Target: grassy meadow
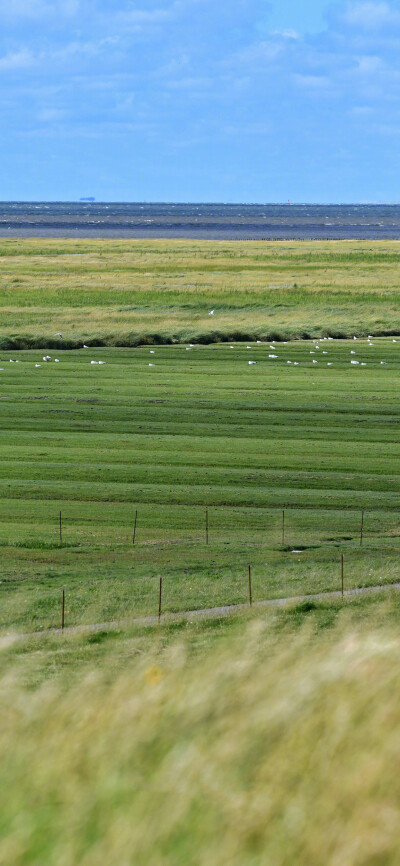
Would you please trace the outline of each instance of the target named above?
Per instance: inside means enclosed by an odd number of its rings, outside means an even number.
[[[397,386],[400,376],[400,342],[382,338],[367,340],[296,341],[271,350],[269,343],[74,350],[58,353],[59,362],[44,362],[39,351],[4,352],[0,364],[1,445],[0,476],[0,629],[31,631],[59,625],[61,589],[67,589],[66,621],[68,625],[107,621],[157,613],[159,576],[163,576],[163,610],[171,612],[247,601],[247,567],[251,564],[254,600],[334,590],[340,586],[340,553],[344,553],[346,588],[395,582],[399,576],[400,524],[398,412]],[[362,547],[360,533],[362,510],[365,514]],[[206,508],[208,512],[209,541],[206,545]],[[62,544],[59,535],[59,511],[62,515]],[[132,544],[136,510],[136,538]]]
[[[400,480],[399,399],[400,372],[399,245],[394,242],[282,243],[158,241],[58,241],[0,240],[0,865],[14,866],[98,866],[102,864],[161,866],[396,866],[399,851],[398,688],[400,594],[392,587],[400,578]],[[252,567],[253,600],[292,599],[287,606],[233,610],[228,618],[192,617],[188,611],[248,602],[248,565]],[[386,590],[349,598],[318,598],[316,594],[340,589],[340,556],[344,556],[345,589],[383,585]],[[160,624],[142,618],[157,614],[159,577],[163,577],[163,613]],[[62,589],[66,594],[65,625],[95,627],[60,631]]]
[[[0,345],[6,348],[56,347],[59,341],[55,334],[63,333],[63,345],[72,348],[84,344],[134,346],[145,343],[207,342],[263,338],[298,339],[323,333],[339,336],[400,333],[400,314],[398,302],[400,247],[397,241],[262,242],[216,241],[0,239]]]

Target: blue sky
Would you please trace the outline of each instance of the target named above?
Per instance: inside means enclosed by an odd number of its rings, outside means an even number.
[[[12,0],[0,0],[0,175],[2,200],[73,200],[92,195],[99,201],[344,201],[400,200],[400,0],[213,0]]]

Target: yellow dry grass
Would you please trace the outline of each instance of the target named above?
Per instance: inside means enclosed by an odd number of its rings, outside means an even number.
[[[400,246],[397,241],[325,241],[283,242],[148,240],[80,240],[30,239],[0,241],[0,325],[3,336],[21,335],[43,339],[50,338],[61,329],[68,341],[96,339],[105,340],[112,344],[157,334],[169,339],[180,340],[210,335],[271,334],[297,336],[329,330],[344,334],[400,330],[398,303]],[[209,317],[209,308],[216,308],[215,316]]]

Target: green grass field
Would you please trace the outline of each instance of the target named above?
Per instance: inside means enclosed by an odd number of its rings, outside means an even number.
[[[222,866],[397,866],[399,846],[398,687],[400,593],[391,588],[400,576],[400,442],[399,438],[400,316],[398,300],[400,248],[397,243],[240,243],[0,240],[0,864],[7,866]],[[252,567],[253,601],[294,597],[287,607],[239,609],[226,618],[182,616],[190,610],[248,602],[248,565]],[[385,585],[385,591],[348,598],[301,600],[301,596],[340,589],[340,554],[344,555],[345,588]],[[157,614],[159,577],[163,577],[163,611],[176,616],[146,623],[136,618]],[[66,592],[66,626],[97,624],[97,628],[60,630],[62,589]]]
[[[400,247],[397,241],[259,242],[97,240],[0,239],[0,345],[6,348],[56,347],[60,342],[57,333],[63,333],[63,345],[72,348],[86,344],[134,346],[145,343],[213,342],[220,340],[247,340],[261,338],[294,339],[326,333],[335,336],[400,334],[400,313],[398,304]]]
[[[400,544],[400,454],[397,388],[400,375],[400,342],[385,339],[348,341],[293,342],[271,351],[269,344],[196,346],[188,352],[184,346],[130,349],[89,349],[59,353],[60,363],[44,362],[39,351],[4,353],[0,364],[1,440],[0,487],[0,543],[1,549],[0,628],[30,631],[59,625],[61,588],[67,591],[66,624],[88,623],[157,613],[159,576],[163,576],[163,610],[172,612],[247,601],[247,566],[251,564],[255,600],[336,589],[340,586],[340,554],[344,552],[346,587],[397,581]],[[136,509],[138,513],[135,546],[131,540]],[[360,544],[361,510],[365,510],[362,548]],[[206,546],[206,507],[209,521],[209,542]],[[59,510],[62,514],[62,545],[59,538]],[[285,513],[285,534],[282,538],[282,509]]]

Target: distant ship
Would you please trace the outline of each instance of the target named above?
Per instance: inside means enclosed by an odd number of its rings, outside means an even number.
[[[81,199],[80,197],[80,202],[94,202],[95,200],[95,198],[93,197],[82,197]]]

